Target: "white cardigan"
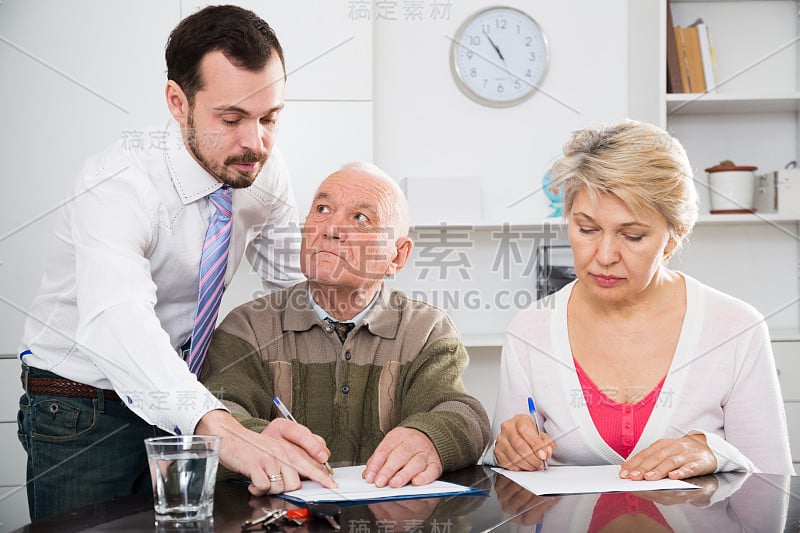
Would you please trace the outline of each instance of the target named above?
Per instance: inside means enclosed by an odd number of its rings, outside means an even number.
[[[794,475],[789,448],[786,420],[767,328],[762,315],[750,305],[702,284],[684,274],[687,309],[675,354],[655,407],[631,456],[641,451],[660,438],[678,438],[688,433],[703,433],[718,462],[717,472],[739,470]],[[575,369],[569,343],[567,325],[567,305],[574,282],[519,313],[508,328],[502,354],[499,388],[493,423],[493,442],[500,432],[500,424],[518,413],[527,413],[527,397],[534,398],[542,430],[556,441],[556,449],[549,464],[589,465],[621,464],[625,459],[605,443],[591,419]],[[493,443],[484,453],[483,464],[495,464]]]

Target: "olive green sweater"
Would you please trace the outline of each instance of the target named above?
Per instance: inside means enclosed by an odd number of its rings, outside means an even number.
[[[469,356],[447,314],[422,302],[409,299],[400,292],[383,288],[372,309],[342,344],[332,327],[318,316],[309,302],[306,281],[240,306],[229,314],[214,334],[200,380],[217,395],[244,426],[259,432],[274,418],[281,416],[272,403],[276,394],[299,422],[324,438],[332,453],[330,463],[335,466],[365,464],[388,430],[398,426],[413,428],[425,433],[434,444],[446,472],[476,463],[489,439],[489,418],[479,402],[466,393],[461,377]]]

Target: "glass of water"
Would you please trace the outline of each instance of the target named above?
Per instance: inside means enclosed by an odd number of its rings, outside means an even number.
[[[208,435],[187,435],[150,438],[145,439],[153,489],[155,514],[157,522],[188,522],[213,520],[213,510],[214,488],[218,463],[218,454],[221,437]]]

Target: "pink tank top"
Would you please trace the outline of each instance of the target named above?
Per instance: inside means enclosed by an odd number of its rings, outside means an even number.
[[[635,404],[618,403],[612,400],[596,386],[574,358],[573,359],[588,411],[599,434],[607,444],[624,458],[627,458],[636,445],[655,406],[666,377],[662,379],[652,391]]]
[[[638,514],[647,517],[654,523],[669,531],[674,531],[666,521],[656,505],[652,502],[639,497],[632,493],[607,493],[600,496],[595,505],[591,521],[587,533],[595,533],[600,532],[613,521],[617,518],[624,515]]]

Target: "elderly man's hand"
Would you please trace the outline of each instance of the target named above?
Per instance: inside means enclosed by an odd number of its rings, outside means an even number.
[[[410,482],[417,486],[428,484],[439,478],[443,471],[441,460],[431,440],[423,433],[415,429],[400,427],[396,427],[387,434],[367,462],[363,476],[368,483],[373,483],[378,487],[388,486],[395,488],[403,486]]]
[[[438,504],[443,500],[440,498],[419,498],[415,499],[408,499],[385,501],[367,505],[372,513],[377,523],[381,523],[385,524],[392,523],[396,524],[402,521],[407,523],[416,522],[420,524],[429,518]]]
[[[660,439],[622,464],[619,477],[635,480],[658,480],[667,477],[671,479],[683,479],[713,473],[717,466],[717,460],[708,446],[704,434],[692,434],[676,439]]]

